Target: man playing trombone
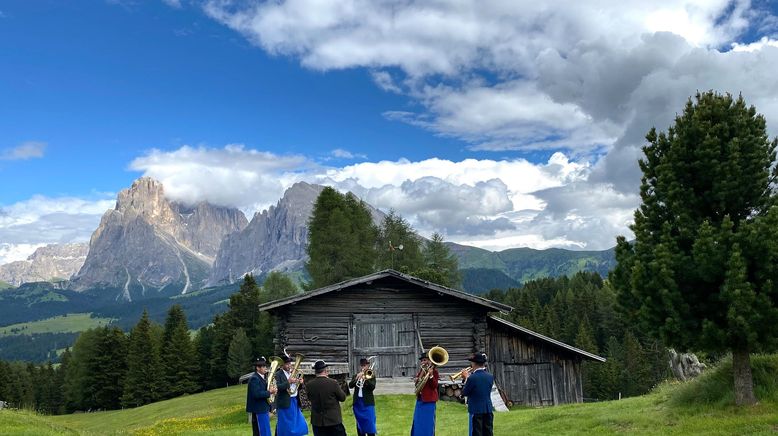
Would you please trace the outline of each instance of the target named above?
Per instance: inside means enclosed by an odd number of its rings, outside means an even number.
[[[361,357],[360,362],[361,371],[353,376],[349,384],[349,388],[355,389],[353,399],[353,410],[356,422],[357,432],[358,436],[375,436],[377,431],[376,426],[376,420],[374,392],[376,385],[376,379],[375,374],[369,375],[370,368],[370,364],[369,360]]]
[[[439,376],[438,370],[429,357],[429,353],[425,352],[420,358],[421,367],[414,380],[415,384],[430,371],[431,373],[426,382],[417,395],[417,399],[415,407],[411,432],[411,436],[434,436],[435,432],[436,418],[436,403],[439,398],[438,388]]]

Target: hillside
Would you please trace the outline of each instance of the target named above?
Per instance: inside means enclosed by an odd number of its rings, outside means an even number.
[[[754,407],[739,409],[732,407],[726,397],[728,383],[720,383],[731,378],[727,363],[700,379],[686,384],[666,383],[649,395],[616,401],[568,405],[535,409],[516,408],[509,412],[495,414],[495,435],[533,434],[722,434],[773,434],[778,428],[778,379],[778,356],[756,356],[754,361],[757,390],[762,403]],[[13,430],[13,434],[192,434],[243,435],[249,430],[244,411],[245,386],[235,386],[157,403],[128,410],[45,417],[24,412],[0,411],[0,428]],[[377,402],[378,425],[381,436],[406,435],[412,418],[414,398],[409,395],[378,395]],[[441,436],[460,436],[467,425],[465,405],[441,401],[437,413],[437,434]],[[348,399],[343,409],[344,420],[349,432],[353,434],[353,418]],[[715,398],[705,395],[716,390]]]

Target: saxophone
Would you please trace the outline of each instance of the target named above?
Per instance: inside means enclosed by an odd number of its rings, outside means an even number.
[[[295,357],[295,362],[290,374],[290,378],[296,378],[302,380],[303,378],[303,373],[299,369],[299,368],[304,357],[303,355],[298,353]],[[303,382],[301,381],[294,385],[290,385],[288,391],[290,395],[295,395],[299,388],[299,385]]]

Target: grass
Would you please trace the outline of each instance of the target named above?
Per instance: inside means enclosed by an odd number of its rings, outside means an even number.
[[[0,291],[8,289],[14,289],[14,286],[4,281],[0,280]]]
[[[567,405],[545,408],[518,408],[506,413],[495,413],[495,435],[541,434],[558,435],[587,434],[642,434],[651,435],[684,434],[727,435],[736,434],[775,435],[778,431],[778,379],[778,356],[755,356],[753,360],[756,387],[761,403],[753,407],[735,408],[727,398],[731,391],[731,378],[727,378],[727,362],[691,383],[665,383],[648,395],[616,401]],[[129,410],[78,414],[48,417],[17,411],[0,411],[0,434],[74,434],[97,435],[122,434],[149,435],[188,434],[243,435],[251,431],[244,410],[245,386],[236,386],[194,395],[181,397]],[[415,399],[409,395],[378,395],[377,400],[378,429],[381,436],[408,435]],[[459,436],[466,433],[467,417],[465,405],[440,401],[437,412],[437,436]],[[349,398],[343,407],[344,422],[350,435],[356,434]]]
[[[95,318],[91,317],[91,313],[76,313],[48,318],[43,320],[21,323],[0,327],[0,337],[6,336],[25,335],[44,333],[61,333],[78,332],[86,330],[90,328],[103,326],[113,321],[108,318]]]

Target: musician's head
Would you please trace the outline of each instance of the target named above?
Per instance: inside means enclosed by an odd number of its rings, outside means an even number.
[[[423,366],[427,366],[431,364],[431,362],[429,358],[428,352],[426,352],[422,354],[419,359],[421,365]]]
[[[282,367],[285,371],[289,372],[291,368],[291,364],[292,360],[290,356],[286,354],[281,358],[283,359],[283,363]]]
[[[361,358],[360,361],[360,366],[362,370],[364,370],[368,368],[370,364],[368,359],[366,358]]]
[[[471,355],[468,359],[470,361],[473,368],[480,368],[484,367],[487,361],[487,357],[485,353],[480,352],[476,352]]]
[[[316,375],[319,376],[327,376],[328,374],[328,365],[322,360],[318,360],[313,364],[313,369]]]
[[[258,358],[256,358],[253,362],[254,368],[255,366],[255,371],[263,375],[267,373],[268,372],[267,361],[263,355],[262,357]]]

